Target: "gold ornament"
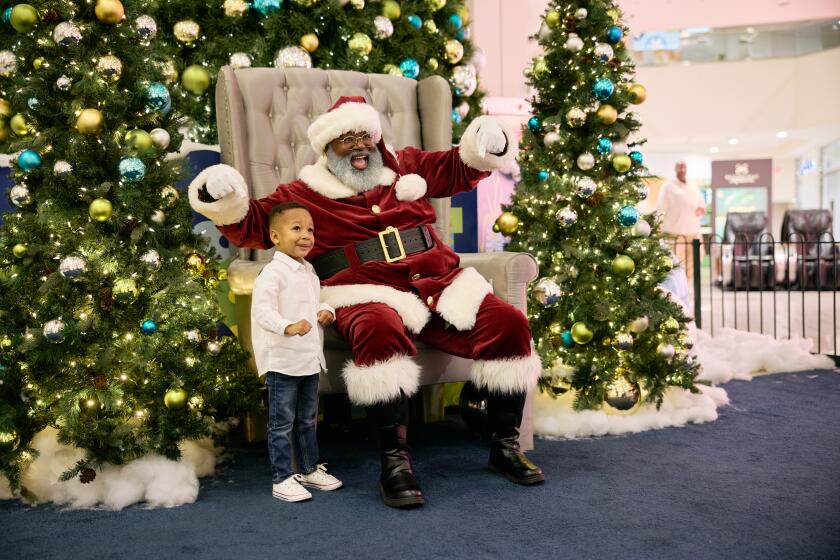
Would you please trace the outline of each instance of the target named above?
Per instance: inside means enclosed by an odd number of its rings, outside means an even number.
[[[4,451],[8,452],[16,450],[19,444],[20,439],[17,433],[13,430],[8,432],[0,432],[0,451]]]
[[[192,253],[186,257],[186,269],[190,272],[194,274],[200,274],[204,272],[205,268],[205,259],[200,255],[196,253]]]
[[[383,73],[396,76],[402,76],[402,72],[400,68],[393,64],[385,64],[383,67]]]
[[[678,332],[680,328],[679,322],[675,318],[671,317],[663,321],[660,325],[660,330],[665,333],[670,334],[674,334]]]
[[[125,138],[125,142],[128,147],[135,150],[143,151],[151,149],[153,145],[153,141],[151,136],[147,131],[140,129],[133,129],[126,133]]]
[[[401,9],[399,4],[394,0],[384,0],[382,4],[382,15],[386,17],[391,20],[395,20],[400,18],[401,13]]]
[[[131,303],[136,299],[139,293],[135,280],[132,278],[120,278],[115,281],[113,286],[112,293],[113,299],[121,303]]]
[[[184,88],[195,95],[202,95],[209,88],[211,81],[210,73],[202,65],[189,65],[183,72],[181,76],[181,83]]]
[[[9,117],[12,115],[10,102],[6,99],[0,98],[0,118],[4,118]]]
[[[629,99],[631,103],[636,104],[641,104],[646,100],[647,94],[645,86],[638,84],[633,84],[628,90]]]
[[[163,76],[164,80],[167,84],[174,84],[178,79],[179,75],[177,69],[173,60],[169,59],[159,64],[159,67]]]
[[[38,25],[40,17],[38,11],[32,6],[28,4],[17,4],[12,9],[9,22],[14,29],[21,33],[27,33],[31,31]]]
[[[579,344],[587,344],[593,339],[594,334],[584,322],[578,321],[571,326],[571,334],[574,341]]]
[[[427,0],[427,4],[430,10],[435,12],[443,8],[446,4],[447,0]]]
[[[535,59],[533,66],[532,72],[535,77],[540,77],[547,73],[549,69],[546,61],[543,56],[540,56]]]
[[[426,62],[427,66],[430,70],[435,71],[438,69],[439,65],[439,61],[435,58],[431,58]]]
[[[180,197],[180,193],[174,186],[168,185],[161,190],[161,197],[163,198],[165,206],[169,208],[174,207],[177,203]]]
[[[97,198],[90,203],[89,212],[90,217],[96,221],[103,222],[107,220],[111,217],[113,209],[111,202],[109,200],[102,198]]]
[[[12,132],[19,136],[24,136],[30,133],[30,127],[22,114],[19,113],[12,117],[10,121],[10,125]]]
[[[319,46],[319,39],[315,33],[309,33],[304,35],[300,39],[300,45],[306,50],[311,53],[315,52]]]
[[[225,0],[223,4],[224,13],[228,17],[242,17],[248,10],[248,4],[243,0]]]
[[[433,19],[428,19],[423,22],[423,26],[426,31],[431,34],[434,34],[438,32],[438,29],[436,24]]]
[[[372,49],[372,41],[368,35],[359,32],[354,34],[348,41],[348,47],[355,53],[360,56],[368,55]]]
[[[200,34],[200,27],[198,23],[192,20],[183,20],[176,23],[173,28],[173,32],[177,40],[185,44],[190,45],[196,41]]]
[[[164,397],[164,403],[167,408],[171,410],[175,410],[182,409],[186,406],[188,398],[187,392],[180,388],[175,388],[167,391]]]
[[[98,20],[109,25],[117,25],[122,21],[125,15],[125,10],[120,0],[98,0],[95,9],[95,14]]]
[[[462,26],[467,26],[470,21],[470,15],[469,11],[465,5],[461,5],[456,9],[456,13],[459,15],[462,21]]]
[[[93,135],[98,134],[101,130],[104,120],[103,114],[99,110],[91,108],[86,108],[81,111],[78,116],[76,122],[76,128],[80,133]]]
[[[670,257],[666,255],[661,257],[660,261],[662,268],[667,269],[665,270],[670,270],[674,268],[674,263],[671,257]]]
[[[16,258],[23,258],[28,252],[28,246],[21,243],[19,243],[14,245],[12,250],[13,254]]]
[[[451,39],[445,42],[444,47],[447,59],[450,63],[455,64],[459,62],[463,58],[464,52],[463,46],[457,39]]]
[[[546,24],[551,28],[554,28],[558,26],[561,20],[561,14],[556,10],[551,10],[546,13],[545,20]]]
[[[606,411],[610,413],[623,414],[631,414],[635,412],[641,404],[641,392],[638,385],[629,381],[625,376],[620,373],[621,367],[616,370],[616,378],[607,386],[606,390],[605,401],[608,406]]]
[[[5,142],[8,138],[10,134],[10,130],[7,126],[5,121],[0,119],[0,143]]]
[[[607,125],[612,124],[616,121],[618,117],[618,113],[616,109],[612,105],[606,104],[602,104],[598,109],[596,114],[599,119],[602,123]]]
[[[622,277],[628,277],[633,274],[635,268],[635,264],[632,258],[626,255],[620,254],[615,257],[612,261],[612,271],[616,274]]]
[[[630,170],[632,165],[632,161],[628,155],[622,154],[618,154],[612,157],[612,165],[615,170],[619,173],[625,173]]]
[[[520,223],[519,218],[510,212],[505,212],[498,217],[495,223],[498,227],[498,231],[505,235],[511,235],[519,229]]]

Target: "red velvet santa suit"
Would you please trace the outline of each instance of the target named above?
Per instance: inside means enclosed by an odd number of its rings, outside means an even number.
[[[212,204],[199,201],[197,193],[213,168],[200,174],[189,187],[193,208],[211,218],[234,246],[270,249],[268,214],[276,204],[289,201],[302,202],[311,212],[315,225],[315,246],[308,257],[309,261],[336,249],[343,249],[350,266],[322,282],[322,299],[336,309],[336,327],[353,347],[353,362],[347,364],[343,373],[350,398],[356,404],[367,405],[416,392],[420,370],[411,357],[416,354],[415,337],[446,352],[475,360],[472,375],[474,382],[497,393],[522,393],[535,383],[540,369],[538,356],[531,354],[531,336],[527,320],[519,310],[492,294],[491,285],[472,268],[460,269],[458,256],[434,233],[435,214],[428,197],[446,197],[473,189],[492,169],[503,166],[504,159],[490,154],[479,156],[474,144],[483,116],[469,126],[460,146],[444,152],[427,152],[410,147],[385,156],[386,165],[380,174],[380,186],[359,194],[344,184],[327,168],[326,157],[300,171],[298,180],[279,186],[273,194],[258,200],[249,200],[243,180],[230,195]],[[389,264],[384,261],[361,263],[355,251],[355,243],[373,238],[390,225],[400,230],[425,225],[435,241],[434,247]],[[377,123],[371,127],[368,112],[332,111],[319,118],[332,120],[319,136],[309,129],[315,151],[323,154],[326,143],[346,132],[370,131],[376,141],[382,136]]]

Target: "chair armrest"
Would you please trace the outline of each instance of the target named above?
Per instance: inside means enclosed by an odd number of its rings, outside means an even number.
[[[253,290],[254,284],[257,277],[268,261],[253,261],[237,258],[232,261],[228,268],[228,280],[231,291],[236,295],[251,295]]]
[[[537,262],[533,256],[527,253],[517,252],[489,252],[487,253],[476,253],[460,254],[461,266],[474,268],[492,284],[495,294],[525,313],[527,312],[527,290],[528,284],[537,278],[538,272]]]

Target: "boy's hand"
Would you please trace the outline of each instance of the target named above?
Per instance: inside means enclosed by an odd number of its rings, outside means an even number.
[[[291,336],[297,335],[302,336],[306,334],[311,330],[312,326],[307,320],[301,320],[297,322],[289,325],[285,328],[284,333]]]
[[[332,324],[334,320],[334,315],[330,312],[326,310],[320,310],[317,315],[317,320],[320,325],[325,326]]]

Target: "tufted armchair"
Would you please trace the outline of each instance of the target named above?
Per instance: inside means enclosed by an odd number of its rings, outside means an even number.
[[[785,212],[782,224],[782,241],[788,245],[792,254],[796,254],[795,272],[799,273],[799,287],[804,290],[821,289],[835,290],[840,288],[840,255],[831,233],[832,223],[832,215],[828,209],[814,209],[812,210],[789,210]]]
[[[768,218],[764,212],[729,212],[726,217],[723,242],[731,248],[731,259],[728,264],[728,270],[724,270],[725,286],[736,290],[745,289],[774,289],[776,279],[774,246],[768,228]]]
[[[217,81],[216,102],[222,162],[235,167],[246,180],[252,197],[260,198],[274,192],[277,185],[293,181],[302,167],[315,161],[316,157],[309,144],[307,129],[313,118],[324,112],[341,96],[362,96],[381,113],[384,141],[398,149],[410,145],[434,151],[451,149],[451,96],[448,84],[443,78],[433,77],[420,81],[394,76],[331,70],[289,68],[285,69],[261,68],[237,69],[222,67]],[[525,253],[461,254],[461,265],[473,267],[493,284],[495,293],[525,313],[527,284],[536,277],[538,269],[534,258]],[[272,255],[272,251],[242,249],[229,268],[229,283],[235,296],[240,339],[246,349],[251,350],[249,313],[254,279]],[[435,384],[469,380],[470,361],[418,344],[417,362],[422,369],[421,385],[428,396]],[[325,353],[329,371],[320,377],[321,394],[346,392],[341,373],[345,362],[352,358],[349,346],[331,326],[325,332]],[[437,216],[436,229],[443,240],[449,239],[450,202],[449,198],[432,200]],[[532,394],[528,394],[519,438],[523,449],[532,449]]]

